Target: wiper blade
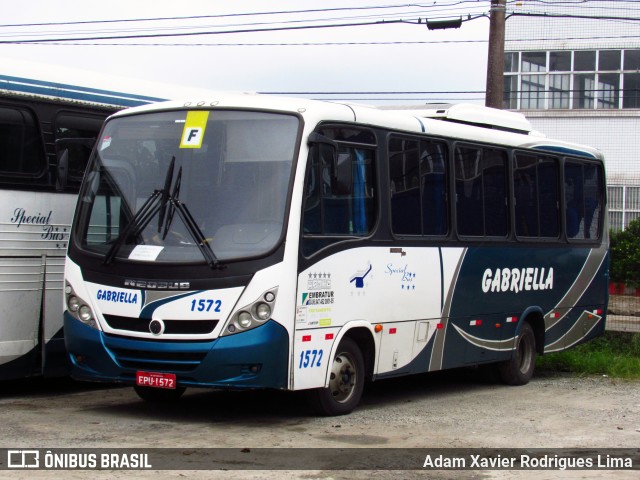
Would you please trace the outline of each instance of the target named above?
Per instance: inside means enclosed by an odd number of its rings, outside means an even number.
[[[162,191],[162,195],[160,207],[160,211],[158,223],[158,233],[160,233],[165,216],[166,212],[166,207],[170,196],[170,192],[171,184],[173,179],[173,175],[175,163],[175,156],[172,156],[172,158],[166,174],[164,188]],[[166,236],[166,232],[163,238]]]
[[[175,211],[175,206],[173,202],[169,203],[169,208],[167,216],[167,220],[163,230],[162,239],[164,240],[169,232],[170,226],[172,222]],[[180,190],[182,173],[182,167],[180,167],[178,173],[174,187],[173,191],[169,197],[170,198],[175,201],[178,201],[179,194]],[[158,231],[160,233],[160,225]]]
[[[208,264],[212,268],[222,268],[209,243],[205,236],[190,212],[187,206],[179,200],[179,196],[182,172],[182,167],[180,167],[176,180],[173,191],[169,198],[169,209],[166,222],[163,233],[163,240],[167,236],[175,211],[177,211],[192,238],[201,252]]]
[[[125,229],[111,246],[104,259],[103,264],[107,265],[111,263],[116,254],[126,239],[133,233],[137,234],[140,230],[144,229],[160,209],[160,205],[158,200],[163,192],[160,190],[155,190],[133,217]]]
[[[172,158],[165,177],[165,184],[163,190],[155,190],[138,211],[132,218],[125,229],[111,246],[104,259],[103,264],[108,265],[110,264],[124,242],[131,234],[135,233],[136,235],[147,226],[154,216],[160,211],[160,218],[158,224],[158,231],[159,233],[163,221],[167,203],[170,196],[170,189],[173,176],[175,161],[175,155]]]

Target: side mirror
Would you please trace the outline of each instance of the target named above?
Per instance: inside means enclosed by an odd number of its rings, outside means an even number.
[[[56,140],[55,145],[57,162],[56,167],[56,189],[59,191],[64,191],[70,179],[74,180],[78,182],[81,180],[87,165],[90,154],[95,142],[95,138],[66,138]],[[73,175],[69,174],[72,170]]]

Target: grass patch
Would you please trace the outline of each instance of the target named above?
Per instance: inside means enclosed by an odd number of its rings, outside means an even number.
[[[607,375],[611,377],[627,379],[640,379],[640,333],[606,332],[604,335],[579,346],[565,351],[548,354],[538,357],[537,369],[568,372],[584,375]]]

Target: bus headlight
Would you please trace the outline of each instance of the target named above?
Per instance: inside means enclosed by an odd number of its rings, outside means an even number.
[[[77,297],[72,295],[71,297],[70,295],[67,301],[68,309],[72,312],[76,312],[79,310],[80,306],[80,301]]]
[[[256,307],[256,315],[259,320],[264,321],[270,318],[271,314],[271,307],[266,303],[259,303]]]
[[[93,320],[93,314],[90,308],[86,305],[82,305],[79,309],[78,314],[78,318],[85,323],[87,323]]]
[[[239,309],[233,313],[221,333],[221,336],[229,335],[249,330],[258,327],[271,318],[272,313],[276,298],[277,292],[277,287],[264,293],[254,302]]]
[[[251,314],[245,311],[243,311],[238,314],[238,322],[239,326],[246,329],[246,328],[250,327],[252,321],[252,317]]]
[[[86,325],[94,328],[98,328],[94,313],[88,303],[76,295],[72,287],[67,283],[65,286],[65,297],[67,309],[72,316]]]

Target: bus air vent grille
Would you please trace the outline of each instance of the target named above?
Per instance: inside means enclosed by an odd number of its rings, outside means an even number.
[[[218,320],[174,320],[164,319],[164,334],[185,335],[210,334],[216,327]],[[146,318],[137,318],[112,315],[104,315],[105,320],[110,327],[114,329],[133,332],[144,333],[149,333],[149,324],[152,319]]]

